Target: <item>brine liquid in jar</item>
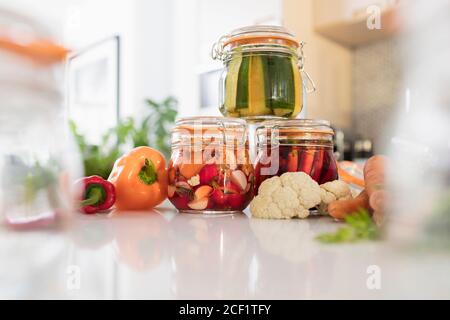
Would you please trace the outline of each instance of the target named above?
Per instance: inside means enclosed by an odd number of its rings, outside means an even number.
[[[277,120],[264,122],[256,131],[257,141],[257,157],[255,169],[256,183],[256,191],[263,181],[273,176],[279,176],[287,172],[303,172],[311,176],[312,179],[321,184],[338,179],[338,170],[336,161],[333,152],[333,131],[327,121],[320,120],[299,119],[295,120]]]
[[[303,66],[304,62],[303,49],[303,43],[299,43],[291,32],[282,27],[276,26],[251,26],[238,29],[223,37],[214,45],[212,58],[222,60],[224,68],[220,81],[220,112],[227,117],[243,118],[249,121],[258,122],[269,116],[295,118],[302,110],[305,104],[306,92],[303,77]]]
[[[254,195],[254,169],[250,159],[247,138],[247,127],[244,120],[238,119],[232,119],[213,117],[194,117],[178,120],[172,134],[172,156],[168,168],[169,177],[168,196],[170,201],[180,212],[187,213],[219,214],[241,212],[248,206]]]

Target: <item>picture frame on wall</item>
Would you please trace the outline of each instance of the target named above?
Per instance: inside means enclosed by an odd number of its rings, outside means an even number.
[[[120,119],[120,36],[114,36],[93,44],[80,51],[76,52],[69,57],[67,67],[67,97],[68,113],[69,119],[73,120],[77,126],[78,131],[84,135],[90,143],[99,144],[103,136],[107,130],[117,125]]]

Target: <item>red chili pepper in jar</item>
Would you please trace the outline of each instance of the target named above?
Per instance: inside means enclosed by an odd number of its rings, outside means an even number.
[[[99,176],[89,176],[91,177],[82,178],[75,183],[80,186],[82,193],[81,201],[79,203],[79,210],[87,214],[92,214],[109,209],[114,205],[116,198],[116,194],[114,185],[108,181]]]

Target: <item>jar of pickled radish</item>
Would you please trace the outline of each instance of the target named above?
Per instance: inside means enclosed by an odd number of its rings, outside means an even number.
[[[249,149],[247,135],[247,126],[244,120],[240,119],[213,117],[192,117],[178,120],[172,132],[172,154],[168,171],[169,176],[168,197],[171,202],[180,212],[189,213],[219,214],[240,212],[246,208],[254,196],[254,169],[249,156]]]
[[[251,26],[235,30],[219,39],[212,49],[212,58],[223,61],[224,67],[220,82],[220,111],[224,116],[244,118],[249,121],[257,122],[272,116],[288,118],[295,118],[306,105],[306,93],[314,91],[314,84],[304,69],[303,42],[299,42],[295,39],[294,35],[281,26]]]
[[[256,129],[257,155],[255,171],[257,189],[264,180],[273,176],[279,176],[286,172],[304,172],[311,176],[315,181],[321,184],[338,179],[338,175],[337,164],[333,152],[333,140],[334,132],[328,121],[322,120],[297,119],[293,120],[281,120],[265,121]]]

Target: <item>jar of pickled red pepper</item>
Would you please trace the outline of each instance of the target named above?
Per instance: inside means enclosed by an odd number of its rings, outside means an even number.
[[[295,118],[306,105],[306,94],[315,90],[313,83],[304,69],[303,42],[299,42],[295,39],[294,35],[281,26],[251,26],[238,29],[220,38],[218,42],[212,48],[212,58],[223,61],[225,67],[220,80],[220,111],[225,116],[243,118],[249,121],[257,122],[272,116],[288,118]]]
[[[240,212],[246,208],[254,196],[254,169],[249,156],[249,147],[247,137],[247,126],[244,120],[240,119],[213,117],[192,117],[178,120],[172,132],[172,154],[168,171],[169,176],[168,197],[171,202],[180,212],[189,213],[219,214]]]
[[[322,120],[300,119],[282,120],[265,121],[256,129],[257,155],[255,170],[256,184],[257,189],[264,180],[273,176],[279,176],[286,172],[304,172],[311,176],[314,180],[320,184],[338,179],[338,175],[337,164],[333,152],[333,140],[334,132],[328,121]]]

